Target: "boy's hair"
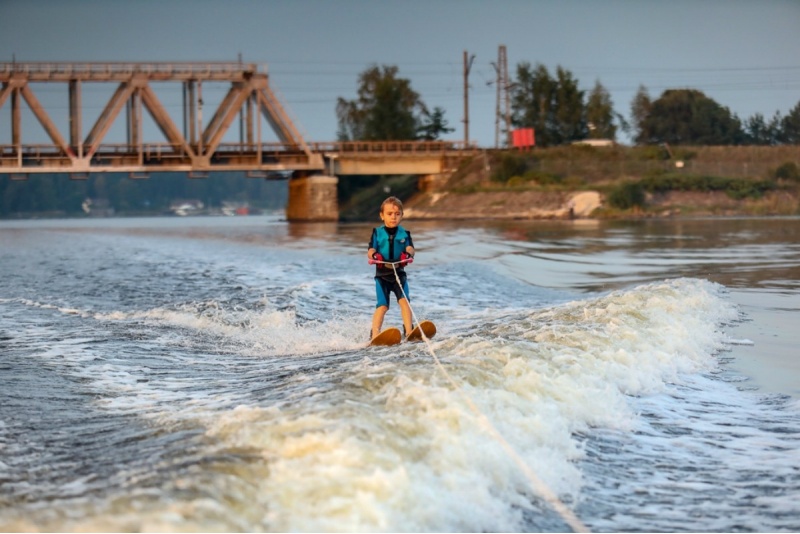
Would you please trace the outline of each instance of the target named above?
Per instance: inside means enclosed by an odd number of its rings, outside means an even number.
[[[379,213],[383,213],[384,207],[388,204],[392,204],[398,208],[402,214],[404,209],[403,204],[401,200],[394,196],[390,196],[383,201],[381,205]]]

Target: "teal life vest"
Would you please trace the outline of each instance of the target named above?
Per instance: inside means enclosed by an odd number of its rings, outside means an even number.
[[[409,236],[406,230],[402,226],[398,226],[396,234],[393,236],[388,233],[385,226],[375,228],[375,236],[373,244],[373,248],[383,257],[385,261],[392,262],[399,261],[401,253],[405,252],[406,248],[409,244]]]

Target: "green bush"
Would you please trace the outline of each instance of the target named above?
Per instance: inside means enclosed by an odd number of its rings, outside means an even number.
[[[561,184],[564,177],[558,174],[550,173],[535,170],[531,170],[526,172],[523,176],[526,180],[535,182],[540,185],[548,185]]]
[[[509,153],[503,153],[496,164],[491,176],[492,181],[504,183],[513,177],[524,175],[527,169],[527,162],[524,157]]]
[[[635,149],[638,152],[640,159],[647,160],[666,160],[670,158],[670,155],[664,147],[660,145],[646,145],[648,146],[639,147]]]
[[[529,181],[526,177],[522,176],[514,176],[509,178],[505,185],[511,187],[515,187],[526,186]]]
[[[726,194],[732,198],[739,200],[747,198],[761,198],[766,191],[775,189],[775,183],[767,181],[755,181],[739,179],[731,179],[731,182],[725,190]]]
[[[702,192],[723,191],[733,199],[760,198],[764,192],[775,189],[775,183],[768,180],[756,180],[740,178],[669,173],[649,175],[640,182],[645,191],[656,193],[664,193],[670,191],[687,191]]]
[[[675,160],[689,161],[697,157],[697,153],[696,151],[681,147],[673,149],[673,155]]]
[[[625,182],[614,187],[610,192],[607,199],[609,205],[617,209],[626,210],[635,207],[643,207],[645,203],[645,190],[640,183],[632,182]]]
[[[563,185],[569,188],[575,189],[579,189],[585,186],[587,182],[585,178],[578,176],[569,176],[561,178]]]
[[[800,168],[796,163],[792,162],[786,162],[778,167],[774,172],[774,177],[780,179],[795,181],[800,181]]]

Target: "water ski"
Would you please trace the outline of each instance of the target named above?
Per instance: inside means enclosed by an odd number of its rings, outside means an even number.
[[[427,321],[422,321],[419,325],[412,330],[407,337],[407,341],[419,341],[423,339],[422,334],[424,333],[425,337],[429,338],[433,338],[437,332],[436,327],[433,322],[425,320]]]
[[[386,346],[399,344],[402,340],[402,335],[400,330],[395,327],[390,327],[381,332],[370,341],[370,346]]]

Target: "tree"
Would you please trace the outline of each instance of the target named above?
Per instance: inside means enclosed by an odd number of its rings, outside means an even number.
[[[427,109],[417,93],[412,89],[410,80],[398,77],[398,66],[373,66],[365,70],[359,77],[358,97],[351,101],[339,97],[336,111],[339,124],[338,133],[339,140],[416,140],[421,127],[424,134],[435,135],[447,131],[442,110],[436,115],[429,115]],[[430,120],[426,123],[422,123],[425,117]],[[433,117],[439,122],[433,123]]]
[[[560,144],[569,143],[573,141],[584,139],[588,136],[588,130],[585,119],[584,100],[585,91],[578,89],[578,81],[573,76],[571,72],[559,66],[557,70],[557,83],[555,108],[557,121],[556,127]]]
[[[617,128],[614,122],[614,116],[613,103],[609,93],[605,87],[598,80],[589,95],[586,106],[586,120],[590,138],[597,139],[608,139],[615,140]]]
[[[780,140],[785,143],[792,144],[800,144],[800,101],[781,121],[780,136]]]
[[[422,122],[418,127],[417,132],[417,138],[423,140],[429,141],[439,139],[440,135],[453,132],[454,129],[448,127],[447,122],[444,118],[444,110],[440,107],[435,107],[432,112],[424,111]]]
[[[645,122],[650,113],[652,103],[648,92],[644,85],[640,85],[631,103],[631,120],[634,131],[632,136],[636,143],[644,143],[644,134]]]
[[[741,121],[727,109],[705,95],[701,91],[688,89],[666,90],[658,100],[654,101],[637,137],[639,143],[661,143],[666,142],[678,145],[727,145],[740,143],[743,137]]]
[[[744,121],[743,126],[744,144],[761,145],[771,146],[779,143],[781,136],[781,120],[780,113],[776,112],[772,119],[768,123],[762,113],[757,113]]]
[[[544,65],[538,63],[534,70],[528,62],[518,63],[516,80],[512,85],[512,124],[517,127],[531,127],[535,129],[537,144],[541,146],[550,146],[585,138],[587,132],[583,101],[584,93],[578,86],[570,71],[557,67],[556,78],[552,77]]]
[[[555,82],[551,77],[545,66],[538,64],[534,72],[529,62],[524,62],[517,65],[517,72],[516,81],[511,85],[512,89],[511,103],[512,111],[512,125],[518,127],[531,127],[535,129],[538,145],[545,146],[556,144],[552,136],[551,125],[554,121],[552,110]]]

